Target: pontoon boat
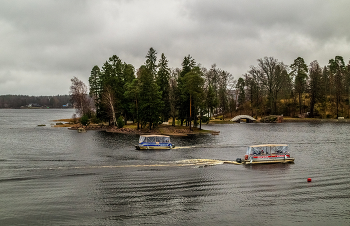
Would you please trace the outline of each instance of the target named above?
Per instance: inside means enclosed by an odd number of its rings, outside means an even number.
[[[241,160],[242,163],[247,164],[268,163],[293,163],[295,158],[291,158],[288,149],[288,145],[284,144],[263,144],[261,145],[257,145],[249,146],[247,149],[244,160]]]
[[[175,147],[170,141],[170,137],[169,136],[161,135],[140,135],[139,142],[139,144],[135,146],[137,150],[146,149],[171,149]]]

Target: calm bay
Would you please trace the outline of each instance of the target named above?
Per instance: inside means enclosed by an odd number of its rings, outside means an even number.
[[[55,119],[70,118],[75,112],[71,109],[0,109],[0,201],[0,225],[196,225],[350,225],[350,166],[346,156],[350,149],[350,123],[290,123],[268,124],[259,123],[218,125],[204,125],[203,129],[220,130],[220,135],[203,135],[184,137],[170,137],[178,149],[162,151],[137,151],[134,146],[138,141],[138,135],[108,133],[101,131],[89,131],[82,133],[64,128],[50,127]],[[261,143],[284,143],[289,145],[291,156],[295,158],[295,164],[279,164],[250,166],[227,164],[220,164],[209,166],[200,163],[202,159],[231,160],[243,157],[247,146]],[[312,178],[312,182],[308,183],[306,178]]]

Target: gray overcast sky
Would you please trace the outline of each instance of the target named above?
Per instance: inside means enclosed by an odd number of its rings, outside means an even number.
[[[101,67],[110,56],[117,55],[125,62],[133,65],[136,69],[145,63],[145,56],[151,46],[158,52],[158,60],[162,52],[166,55],[171,68],[181,67],[182,59],[189,54],[204,67],[209,68],[215,63],[218,67],[231,73],[236,79],[248,71],[251,65],[257,65],[257,59],[267,56],[271,56],[289,65],[299,56],[304,57],[306,64],[316,59],[322,67],[337,55],[343,56],[346,64],[350,57],[350,12],[350,0],[295,0],[291,1],[273,0],[154,0],[0,0],[0,94],[47,95],[68,94],[72,76],[76,76],[88,85],[88,78],[94,65]]]

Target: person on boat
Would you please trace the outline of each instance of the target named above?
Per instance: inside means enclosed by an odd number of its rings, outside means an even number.
[[[260,153],[262,156],[264,153],[264,151],[262,149]]]

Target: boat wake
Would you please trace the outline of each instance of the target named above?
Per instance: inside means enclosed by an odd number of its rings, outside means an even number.
[[[109,169],[116,168],[140,168],[161,167],[196,167],[200,168],[203,167],[219,165],[226,164],[241,164],[234,161],[227,160],[205,159],[183,159],[185,160],[181,160],[169,162],[164,162],[153,164],[143,164],[121,165],[103,165],[97,166],[99,165],[92,166],[94,165],[86,166],[74,166],[60,167],[38,168],[30,168],[32,169],[27,168],[24,170],[63,170],[76,169],[74,170],[81,169],[102,169],[111,168]]]
[[[235,164],[237,162],[233,161],[222,160],[208,159],[188,159],[184,160],[176,161],[177,164],[181,166],[197,166],[202,167],[219,165],[227,163],[231,164]]]
[[[175,147],[171,149],[181,149],[192,148],[196,148],[196,146],[185,146],[179,147],[175,146]]]

